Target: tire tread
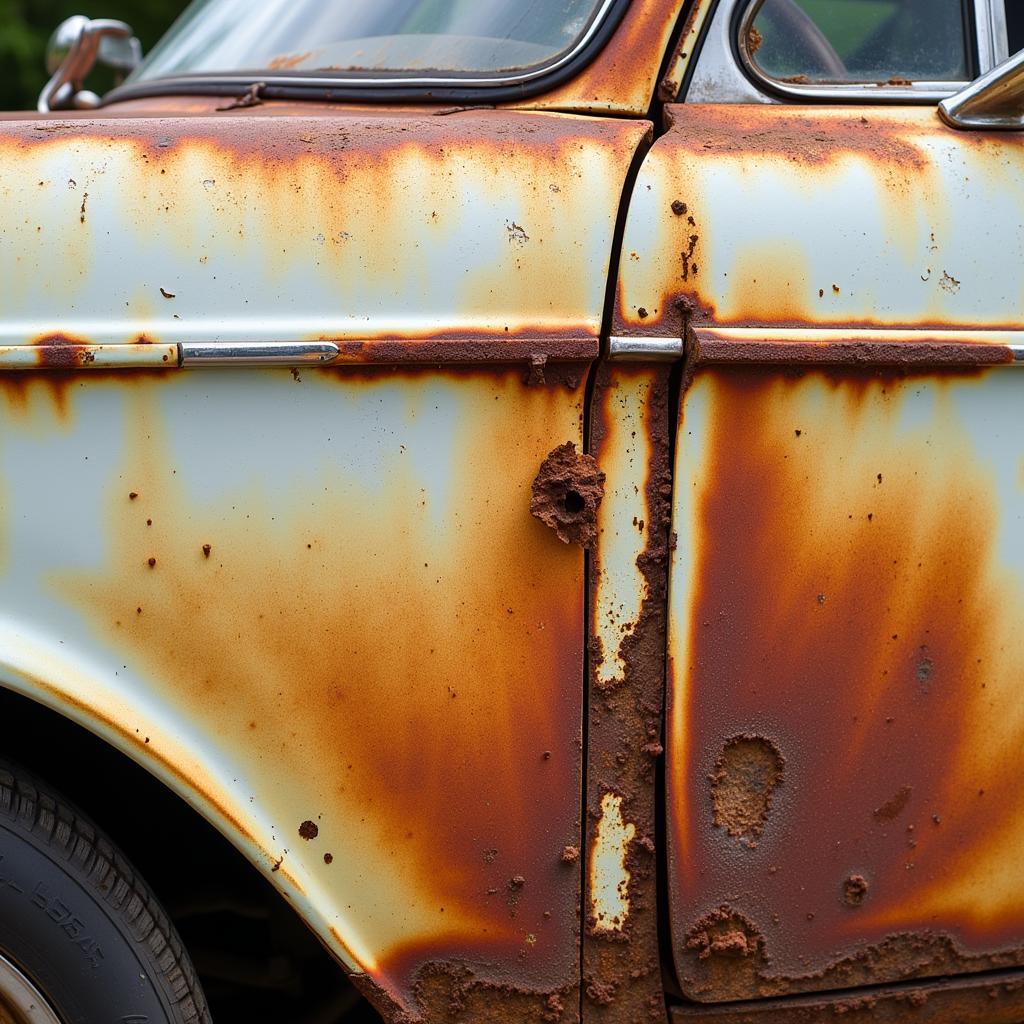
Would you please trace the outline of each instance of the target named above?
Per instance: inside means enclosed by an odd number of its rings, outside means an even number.
[[[68,873],[74,875],[122,922],[124,933],[134,941],[138,954],[161,984],[182,1024],[211,1024],[211,1016],[191,963],[174,928],[150,890],[110,840],[82,812],[22,767],[0,761],[0,816],[11,820],[49,848],[55,859],[63,862]]]

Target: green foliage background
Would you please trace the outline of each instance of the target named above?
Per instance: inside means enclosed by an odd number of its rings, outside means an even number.
[[[44,63],[45,45],[54,28],[65,18],[73,14],[122,19],[132,25],[147,52],[187,4],[187,0],[92,0],[92,8],[77,0],[0,0],[0,110],[17,110],[34,109],[37,97],[47,78]]]

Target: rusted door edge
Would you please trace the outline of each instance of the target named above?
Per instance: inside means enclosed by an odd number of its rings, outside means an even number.
[[[311,341],[210,342],[98,344],[72,342],[56,335],[26,345],[0,345],[0,370],[54,370],[192,368],[215,366],[276,366],[368,364],[433,364],[528,363],[542,381],[544,365],[552,363],[592,361],[599,355],[599,340],[590,337],[545,339],[427,339]]]
[[[784,364],[912,366],[971,366],[1024,365],[1024,331],[908,330],[771,328],[693,328],[690,362],[697,364]]]
[[[671,1012],[674,1024],[810,1024],[841,1017],[845,1021],[881,1024],[1015,1024],[1024,1019],[1024,971],[1008,971],[918,985],[893,986],[859,991],[712,1006],[675,1006]]]

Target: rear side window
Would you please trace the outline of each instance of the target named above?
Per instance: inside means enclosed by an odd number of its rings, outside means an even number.
[[[767,79],[790,84],[870,83],[905,87],[914,82],[962,82],[972,78],[964,0],[765,0],[750,7],[739,45],[749,69]]]
[[[1010,55],[1024,49],[1024,4],[1019,0],[1007,0],[1006,14],[1008,26],[1008,38]]]

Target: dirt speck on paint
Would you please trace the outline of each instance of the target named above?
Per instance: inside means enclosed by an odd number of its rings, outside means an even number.
[[[874,810],[873,816],[876,821],[886,823],[895,820],[903,811],[906,807],[912,793],[912,787],[904,786],[886,802]]]

